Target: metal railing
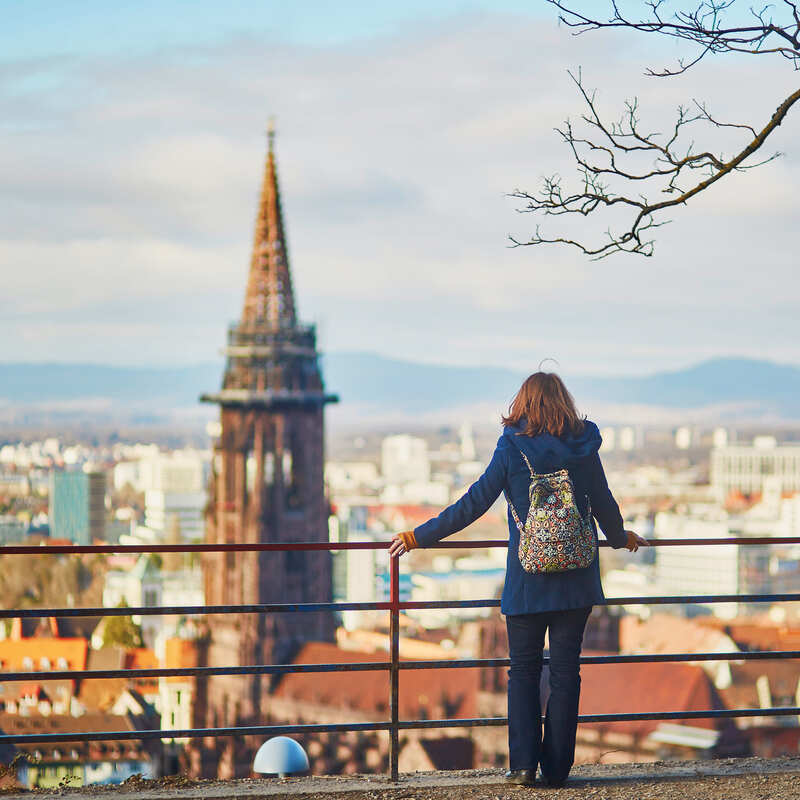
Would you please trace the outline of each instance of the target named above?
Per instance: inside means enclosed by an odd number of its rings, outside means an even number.
[[[99,617],[118,616],[299,613],[362,610],[384,610],[389,612],[389,660],[373,662],[251,665],[224,667],[201,667],[0,672],[0,682],[70,679],[193,677],[371,671],[388,671],[390,719],[382,721],[318,724],[298,724],[175,729],[109,731],[39,734],[0,735],[0,745],[113,740],[171,739],[234,736],[388,731],[390,738],[389,759],[391,780],[398,780],[399,735],[402,730],[507,726],[507,717],[424,719],[399,719],[400,674],[405,670],[496,667],[509,666],[509,658],[400,661],[400,611],[461,608],[496,608],[501,604],[497,599],[449,601],[400,601],[399,558],[390,558],[390,600],[381,602],[342,602],[200,606],[158,606],[103,608],[0,609],[0,619],[58,617]],[[340,543],[99,545],[7,546],[0,548],[2,555],[43,554],[130,554],[370,550],[387,549],[388,542],[344,542]],[[765,708],[712,709],[685,711],[604,713],[579,715],[579,723],[748,717],[800,716],[800,705]],[[761,651],[588,656],[581,656],[581,664],[649,663],[800,659],[800,650],[783,651]],[[606,598],[605,606],[653,605],[743,602],[750,603],[800,601],[800,593],[623,597]],[[800,544],[800,537],[742,537],[721,539],[656,539],[649,542],[656,547],[739,545],[777,545]],[[507,540],[459,541],[437,542],[436,549],[508,547]]]

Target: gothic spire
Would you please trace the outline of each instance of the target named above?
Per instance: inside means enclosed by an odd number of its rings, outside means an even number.
[[[284,231],[274,154],[274,129],[271,122],[268,129],[268,152],[255,230],[253,249],[241,323],[243,327],[264,326],[274,329],[293,327],[296,323],[294,299]]]

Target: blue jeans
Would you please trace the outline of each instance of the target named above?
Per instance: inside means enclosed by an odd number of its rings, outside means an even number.
[[[579,660],[584,629],[592,607],[532,614],[510,615],[506,617],[511,664],[508,683],[509,761],[511,770],[534,769],[541,765],[542,774],[548,782],[559,784],[566,779],[573,764],[580,689],[580,667]],[[550,689],[543,737],[540,693],[540,684],[545,633],[549,629]]]

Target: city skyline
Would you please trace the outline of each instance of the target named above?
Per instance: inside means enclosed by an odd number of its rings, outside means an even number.
[[[553,127],[582,112],[576,82],[609,118],[638,94],[646,143],[670,130],[675,106],[695,102],[716,140],[661,150],[736,148],[761,125],[796,76],[711,57],[671,83],[640,75],[686,53],[619,35],[575,37],[556,21],[558,0],[410,0],[404,5],[236,0],[145,0],[136,6],[32,0],[12,4],[4,20],[9,45],[0,56],[0,302],[6,346],[0,360],[0,601],[0,737],[6,745],[2,789],[57,789],[104,784],[190,793],[197,779],[248,779],[229,790],[252,792],[262,771],[345,777],[380,792],[404,777],[480,768],[477,795],[542,770],[545,785],[557,786],[555,750],[602,782],[602,764],[652,791],[662,766],[669,761],[707,787],[720,757],[725,779],[774,784],[800,746],[798,669],[800,546],[800,356],[794,345],[800,289],[793,270],[797,121],[791,116],[768,144],[789,154],[701,194],[657,231],[656,256],[591,262],[573,250],[509,247],[549,221],[518,214],[509,192],[535,191],[541,175],[575,170]],[[499,416],[530,370],[563,371],[583,424],[552,385],[526,405],[531,425],[539,404],[541,436],[497,439]],[[530,548],[570,550],[578,519],[591,559],[558,564],[561,575],[527,575]],[[539,610],[551,629],[546,658],[540,643],[520,657],[512,631]],[[279,735],[302,757],[295,766],[266,758]],[[514,744],[537,730],[546,710],[544,755]],[[582,216],[577,239],[598,233]],[[535,495],[557,473],[561,489]],[[554,748],[552,731],[577,726]],[[536,689],[550,676],[545,710]],[[600,14],[610,0],[581,0]],[[518,736],[520,707],[532,733]]]
[[[60,17],[75,34],[72,45],[57,47],[46,30],[27,59],[19,51],[25,38],[4,56],[0,103],[4,113],[1,199],[8,211],[0,225],[0,261],[6,286],[7,360],[144,364],[198,363],[217,350],[226,326],[238,313],[254,201],[267,121],[274,114],[285,208],[292,221],[288,235],[302,321],[319,323],[322,350],[333,352],[369,350],[410,361],[533,368],[546,356],[556,358],[565,374],[638,374],[685,366],[713,356],[741,355],[797,364],[794,309],[800,296],[792,271],[792,221],[798,206],[789,189],[797,178],[796,121],[790,115],[773,145],[788,155],[709,194],[661,229],[654,259],[617,258],[596,264],[559,249],[509,249],[506,235],[529,235],[537,220],[517,215],[505,192],[535,187],[541,173],[569,166],[551,128],[582,110],[565,69],[579,67],[611,112],[633,93],[641,95],[644,117],[661,123],[677,104],[699,95],[720,117],[742,119],[741,96],[754,123],[768,114],[790,76],[732,61],[718,61],[672,84],[639,78],[647,62],[639,41],[600,35],[573,39],[547,7],[526,15],[518,3],[490,13],[481,5],[435,4],[429,14],[412,5],[405,16],[345,14],[327,39],[279,17],[268,31],[262,17],[248,25],[245,3],[211,39],[208,13],[176,39],[168,23],[181,6],[177,4],[136,41],[111,31],[106,48],[89,44],[91,27]],[[94,26],[118,18],[94,14]]]

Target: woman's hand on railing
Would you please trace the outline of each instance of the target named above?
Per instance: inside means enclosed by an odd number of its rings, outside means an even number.
[[[417,547],[415,536],[413,531],[407,531],[396,534],[392,539],[389,548],[389,553],[391,557],[398,557]]]
[[[631,552],[636,552],[640,546],[649,546],[649,542],[645,539],[634,532],[627,529],[625,532],[627,536],[627,544],[624,546]]]

